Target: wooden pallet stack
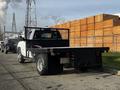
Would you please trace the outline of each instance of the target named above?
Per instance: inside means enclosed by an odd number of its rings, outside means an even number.
[[[87,31],[88,29],[87,34],[87,46],[95,46],[95,16],[90,16],[92,17],[88,17],[87,20]]]
[[[119,17],[115,15],[105,14],[101,14],[99,15],[93,16],[81,19],[68,22],[58,25],[52,27],[65,28],[66,28],[70,29],[70,46],[73,47],[80,46],[84,46],[101,47],[110,47],[111,52],[112,51],[115,51],[120,52],[120,46],[119,48],[120,44],[120,21]],[[67,34],[65,33],[67,32],[61,32],[61,33],[64,39]]]

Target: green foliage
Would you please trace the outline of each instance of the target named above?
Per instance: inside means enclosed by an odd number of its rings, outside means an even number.
[[[111,53],[104,53],[102,59],[103,57],[103,64],[106,66],[111,67],[116,69],[120,69],[120,53],[115,53],[109,52]]]

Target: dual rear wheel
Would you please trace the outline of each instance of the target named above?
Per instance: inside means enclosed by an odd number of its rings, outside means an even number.
[[[36,59],[36,66],[37,70],[40,75],[54,74],[61,73],[63,70],[63,65],[60,64],[60,61],[58,57],[56,56],[51,56],[47,54],[39,54]]]

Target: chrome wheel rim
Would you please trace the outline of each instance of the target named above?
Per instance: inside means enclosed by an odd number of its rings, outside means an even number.
[[[39,72],[40,70],[40,73],[43,69],[44,61],[41,57],[41,59],[39,59],[37,63],[37,68]]]

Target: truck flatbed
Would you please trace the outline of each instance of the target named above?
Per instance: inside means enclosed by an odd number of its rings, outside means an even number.
[[[43,49],[41,50],[48,49],[57,49],[55,50],[59,49],[62,50],[63,49],[67,49],[65,50],[69,49],[73,49],[71,50],[76,49],[101,49],[106,50],[104,49],[109,50],[109,47],[85,47],[87,46],[83,47],[84,46],[80,47],[49,47],[37,48],[30,48],[28,49],[38,50],[36,51]]]
[[[74,47],[76,48],[70,47],[51,47],[47,48],[31,48],[30,51],[36,55],[39,55],[37,56],[34,57],[38,57],[40,55],[44,55],[43,54],[47,57],[48,61],[52,62],[54,64],[54,62],[55,62],[58,61],[60,65],[61,60],[60,62],[61,58],[69,58],[69,62],[72,62],[73,63],[73,67],[77,69],[81,69],[85,68],[83,69],[90,68],[102,68],[102,53],[107,52],[108,52],[109,48],[107,47]],[[64,59],[65,60],[61,62],[63,62],[66,60]],[[53,62],[51,61],[55,61]]]

